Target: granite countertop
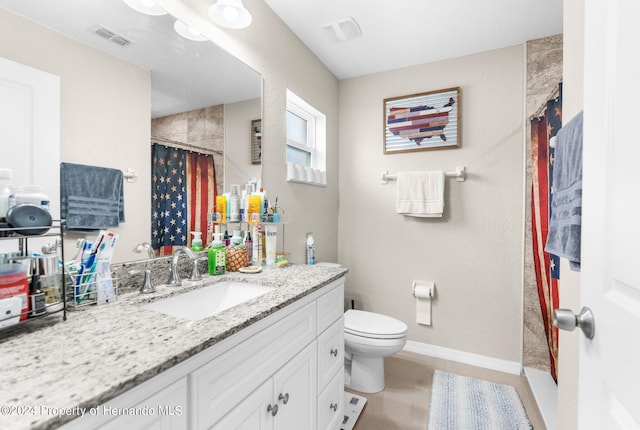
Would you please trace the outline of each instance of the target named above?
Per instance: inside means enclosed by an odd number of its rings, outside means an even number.
[[[116,302],[105,305],[93,306],[68,313],[67,321],[63,321],[60,313],[40,319],[31,327],[0,338],[0,429],[45,429],[54,428],[78,416],[74,413],[81,408],[96,407],[211,346],[259,320],[345,275],[348,269],[299,265],[289,265],[282,268],[264,270],[256,274],[229,273],[214,277],[204,275],[201,282],[179,287],[159,286],[156,293],[143,295],[133,292],[121,294]],[[275,287],[272,291],[213,316],[196,321],[189,321],[141,308],[148,302],[223,280],[230,280],[254,283]]]

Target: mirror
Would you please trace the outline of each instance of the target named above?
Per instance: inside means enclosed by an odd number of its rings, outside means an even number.
[[[228,184],[246,182],[250,177],[261,178],[261,165],[252,163],[252,121],[260,119],[262,107],[261,97],[262,87],[262,76],[209,41],[194,41],[185,39],[174,31],[175,18],[169,15],[149,16],[132,10],[122,0],[96,0],[88,1],[66,0],[0,0],[1,7],[150,72],[151,78],[151,114],[150,135],[162,138],[166,144],[187,143],[187,149],[207,151],[225,155],[214,155],[218,193],[228,189]],[[150,227],[143,228],[137,223],[133,229],[126,225],[126,241],[116,253],[115,262],[147,258],[145,254],[136,254],[131,251],[136,243],[150,241]],[[143,209],[139,208],[131,215],[127,214],[126,224],[134,223],[131,219],[142,215]],[[61,159],[65,161],[65,142],[63,132]],[[65,81],[63,77],[60,96],[64,102]],[[60,61],[65,61],[65,52],[55,52]],[[136,194],[135,198],[150,201],[149,195],[143,196]],[[203,127],[216,128],[215,134],[204,131]],[[92,164],[91,160],[85,155],[82,164]],[[143,215],[147,220],[151,211],[149,206]],[[133,160],[143,165],[150,163],[146,160]],[[120,159],[132,155],[121,153]],[[96,165],[103,165],[96,160]]]

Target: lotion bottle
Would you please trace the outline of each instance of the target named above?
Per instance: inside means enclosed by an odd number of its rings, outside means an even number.
[[[240,216],[240,199],[238,191],[240,186],[236,184],[231,184],[231,193],[229,197],[229,222],[237,222],[241,221]]]

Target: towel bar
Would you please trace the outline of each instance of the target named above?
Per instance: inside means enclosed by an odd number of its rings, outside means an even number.
[[[457,166],[455,172],[445,172],[446,177],[455,177],[457,182],[463,182],[466,178],[465,174],[466,170],[464,166]],[[391,175],[388,171],[384,171],[381,176],[381,184],[387,184],[391,180],[396,180],[398,175]]]
[[[127,181],[127,182],[131,183],[136,181],[138,175],[136,170],[132,168],[128,168],[126,172],[123,172],[123,176]]]

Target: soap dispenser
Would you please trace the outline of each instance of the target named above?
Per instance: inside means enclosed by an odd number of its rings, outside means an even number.
[[[220,226],[216,224],[214,235],[213,234],[214,239],[212,242],[208,252],[208,273],[211,275],[221,275],[225,273],[226,267],[226,249],[222,239],[222,235],[220,232]]]
[[[201,232],[195,231],[190,233],[193,235],[192,242],[192,248],[191,246],[192,251],[197,252],[202,251],[203,249],[201,236]]]

